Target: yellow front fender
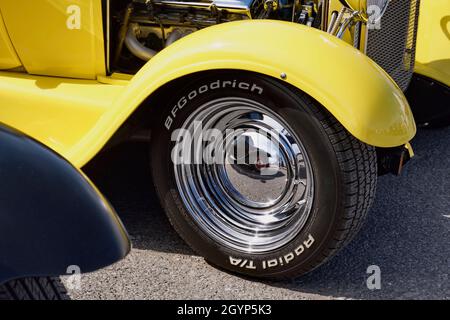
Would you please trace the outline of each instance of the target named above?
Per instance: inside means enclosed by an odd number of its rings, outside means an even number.
[[[252,71],[280,79],[282,72],[287,75],[285,81],[305,92],[318,101],[336,117],[350,133],[367,144],[382,147],[399,146],[409,141],[414,135],[416,130],[413,117],[403,93],[385,72],[366,56],[344,42],[321,31],[291,23],[266,20],[254,20],[222,24],[204,29],[180,40],[158,54],[134,77],[127,90],[116,103],[116,108],[127,105],[127,109],[122,109],[119,119],[125,118],[130,112],[129,108],[135,108],[150,94],[160,86],[182,76],[196,72],[215,69],[238,69]]]
[[[248,70],[279,79],[282,72],[287,75],[285,81],[310,95],[326,108],[358,139],[373,146],[386,147],[400,146],[408,142],[415,134],[415,124],[407,102],[403,94],[386,73],[367,57],[344,42],[323,32],[292,23],[266,20],[227,23],[201,30],[178,41],[158,54],[139,71],[131,80],[109,81],[75,80],[6,73],[0,73],[0,94],[2,105],[0,109],[0,120],[27,133],[60,153],[80,168],[95,156],[130,115],[153,93],[162,86],[185,75],[208,70],[221,69]]]

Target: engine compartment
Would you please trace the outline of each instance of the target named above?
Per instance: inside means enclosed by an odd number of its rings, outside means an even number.
[[[289,21],[307,25],[312,27],[321,28],[324,9],[322,0],[200,0],[196,1],[176,0],[138,0],[126,1],[110,0],[108,10],[110,34],[109,49],[110,57],[109,70],[134,74],[149,60],[158,52],[185,36],[203,28],[222,23],[241,20],[254,19],[272,19]]]

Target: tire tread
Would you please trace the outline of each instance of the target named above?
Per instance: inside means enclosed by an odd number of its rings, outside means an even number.
[[[59,278],[45,277],[38,278],[34,277],[32,278],[28,278],[13,280],[1,285],[0,286],[0,300],[67,300],[68,298],[67,292]]]
[[[342,173],[343,184],[346,188],[345,193],[345,197],[343,201],[344,215],[340,220],[335,228],[333,240],[324,251],[320,258],[308,265],[303,271],[310,272],[326,262],[335,255],[352,240],[361,228],[372,205],[376,194],[377,172],[377,159],[375,147],[366,144],[360,141],[353,136],[330,114],[325,110],[317,105],[310,97],[305,94],[300,94],[302,99],[307,103],[317,119],[319,120],[330,141],[337,156],[337,160]]]

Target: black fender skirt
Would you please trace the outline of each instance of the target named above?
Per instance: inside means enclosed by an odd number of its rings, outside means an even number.
[[[126,230],[112,207],[89,180],[78,170],[61,157],[49,149],[23,134],[0,124],[0,283],[17,278],[36,276],[56,276],[79,270],[83,272],[90,272],[111,264],[125,257],[130,250],[130,243]]]

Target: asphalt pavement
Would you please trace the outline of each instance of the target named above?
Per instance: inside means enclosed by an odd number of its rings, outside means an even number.
[[[293,281],[283,282],[262,282],[236,276],[214,268],[193,252],[174,232],[160,207],[153,190],[148,165],[148,150],[145,143],[130,143],[116,147],[104,153],[84,169],[87,174],[112,203],[129,231],[133,244],[133,250],[125,260],[103,270],[83,276],[80,289],[69,291],[73,299],[450,299],[450,128],[434,130],[420,130],[412,143],[416,154],[400,177],[390,175],[379,178],[376,200],[365,225],[355,239],[333,259],[309,274]],[[367,268],[372,265],[379,266],[381,273],[381,290],[369,290],[366,284]]]

